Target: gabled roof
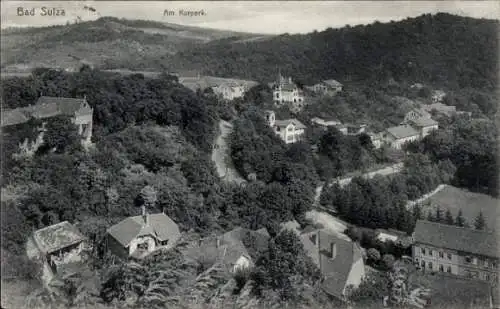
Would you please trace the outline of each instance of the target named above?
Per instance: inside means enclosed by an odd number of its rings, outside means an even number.
[[[413,112],[420,116],[422,118],[431,118],[432,115],[427,111],[423,108],[418,108],[420,109],[414,109],[409,112]]]
[[[163,213],[156,214],[148,214],[148,226],[144,222],[143,216],[137,216],[129,217],[114,225],[107,230],[108,234],[118,241],[123,247],[128,247],[131,241],[137,237],[146,235],[150,235],[161,241],[164,241],[180,235],[179,229],[177,225],[173,220]]]
[[[24,109],[20,108],[20,109],[7,110],[3,110],[2,113],[2,120],[1,127],[19,124],[27,122],[31,117]]]
[[[92,109],[84,98],[81,99],[75,98],[53,97],[43,96],[37,100],[36,104],[27,107],[19,108],[12,110],[4,110],[2,117],[2,126],[6,126],[24,123],[33,117],[38,119],[42,119],[52,117],[59,115],[63,115],[72,116],[77,115],[92,114]]]
[[[417,127],[426,127],[438,125],[438,122],[437,122],[431,118],[418,118],[416,119],[410,121],[410,122]]]
[[[343,85],[339,82],[335,80],[331,79],[329,80],[325,80],[322,82],[328,86],[333,87],[339,87]]]
[[[291,124],[292,124],[298,129],[305,129],[306,127],[306,126],[296,119],[294,118],[290,119],[282,120],[277,120],[275,121],[275,125],[279,127],[286,127]]]
[[[33,237],[38,247],[43,253],[48,254],[78,243],[83,241],[87,238],[80,233],[78,229],[67,221],[64,221],[38,230],[34,232]]]
[[[418,132],[410,126],[408,125],[401,125],[399,126],[391,127],[386,129],[387,132],[395,137],[396,139],[400,139],[409,137],[419,135],[419,132]]]
[[[334,234],[329,232],[325,229],[320,229],[312,232],[305,233],[300,236],[302,242],[307,253],[318,267],[324,277],[322,284],[322,288],[328,293],[339,298],[343,295],[353,264],[362,259],[362,255],[361,250],[357,244],[339,237]],[[331,259],[331,244],[335,244],[336,248],[336,256]],[[312,240],[314,235],[316,235],[316,244]]]
[[[497,239],[494,233],[449,225],[442,224],[423,220],[418,220],[414,232],[414,238],[415,242],[427,244],[440,248],[444,248],[480,255],[499,258],[500,256],[497,245]]]
[[[440,113],[443,113],[448,115],[452,114],[456,112],[456,106],[452,106],[441,103],[437,102],[439,103],[434,103],[427,105],[423,105],[422,108],[423,109],[429,112],[435,110]]]
[[[252,262],[251,257],[247,249],[243,243],[243,239],[249,234],[255,236],[256,244],[258,246],[267,246],[269,235],[267,234],[267,230],[263,229],[256,231],[238,227],[222,235],[210,237],[202,240],[200,244],[187,250],[185,254],[189,257],[196,260],[207,260],[213,262],[220,261],[226,266],[231,267],[243,256]]]

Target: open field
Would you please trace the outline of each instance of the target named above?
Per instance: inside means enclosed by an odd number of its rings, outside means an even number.
[[[426,206],[426,202],[430,202],[431,208],[427,206],[424,207],[424,211],[433,210],[439,205],[444,212],[448,208],[455,217],[460,209],[469,224],[473,224],[475,218],[481,209],[489,228],[494,228],[498,225],[499,213],[499,204],[500,200],[485,194],[475,193],[467,190],[447,185],[438,192],[422,203]]]

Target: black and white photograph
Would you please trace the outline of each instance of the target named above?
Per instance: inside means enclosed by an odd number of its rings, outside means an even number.
[[[500,13],[500,1],[1,1],[1,261],[1,309],[440,309],[499,309],[500,218],[498,133]]]

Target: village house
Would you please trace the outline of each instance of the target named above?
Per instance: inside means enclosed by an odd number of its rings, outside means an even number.
[[[80,99],[76,98],[55,97],[41,96],[34,105],[10,110],[3,110],[2,115],[2,127],[12,126],[28,122],[31,118],[50,121],[50,118],[62,115],[71,117],[72,122],[78,127],[78,132],[82,139],[82,143],[85,147],[91,144],[93,116],[93,110],[88,103],[85,97]],[[35,152],[38,147],[43,143],[43,138],[46,121],[40,129],[40,134],[31,142],[26,139],[20,144],[21,151],[29,155]]]
[[[368,132],[367,134],[370,138],[371,142],[375,149],[379,149],[383,144],[383,135],[382,133],[378,133]]]
[[[185,251],[184,254],[186,257],[199,262],[207,269],[216,263],[221,263],[225,270],[229,273],[234,273],[240,270],[248,269],[255,264],[243,242],[245,238],[252,238],[253,244],[262,250],[266,249],[270,237],[266,229],[262,229],[255,231],[239,227],[222,235],[209,237],[200,240]]]
[[[306,86],[306,90],[307,89],[314,92],[315,93],[323,95],[328,95],[332,96],[335,95],[343,90],[343,85],[339,82],[335,80],[331,79],[329,80],[325,80],[321,82],[311,86]]]
[[[175,222],[164,213],[149,214],[143,209],[143,215],[129,217],[107,229],[107,246],[108,250],[120,258],[125,259],[129,257],[142,258],[154,251],[158,249],[168,249],[174,247],[181,236],[180,230]]]
[[[311,120],[311,122],[323,127],[328,127],[341,125],[341,122],[337,120],[327,120],[317,117],[313,117]]]
[[[435,113],[439,115],[444,115],[448,117],[451,117],[455,115],[466,115],[470,117],[471,117],[472,113],[471,112],[457,111],[456,106],[443,104],[443,103],[438,102],[438,103],[427,104],[422,106],[422,110],[423,110],[429,113]]]
[[[386,130],[383,134],[383,139],[385,143],[389,144],[392,148],[399,149],[406,143],[418,140],[420,137],[420,133],[411,126],[409,125],[401,125],[388,128]]]
[[[349,135],[358,135],[366,132],[367,125],[365,124],[349,124],[345,127],[347,127],[347,132],[344,134]]]
[[[276,120],[275,113],[272,111],[265,111],[267,123],[281,139],[287,144],[294,143],[301,140],[305,132],[306,126],[296,119]]]
[[[62,275],[77,272],[81,269],[84,264],[85,260],[83,253],[86,246],[86,237],[80,233],[78,229],[67,221],[64,221],[35,231],[27,242],[27,253],[29,258],[40,261],[45,266],[54,274],[58,274]]]
[[[411,120],[408,122],[413,128],[419,132],[420,136],[420,138],[423,138],[429,134],[433,131],[438,129],[439,127],[437,122],[431,118],[416,118],[418,119]]]
[[[211,88],[215,94],[219,96],[225,100],[231,101],[237,98],[242,98],[244,95],[246,91],[246,87],[242,84],[232,83],[226,82],[228,83],[224,83],[214,86],[211,87]]]
[[[303,108],[304,101],[304,97],[302,92],[297,85],[293,82],[291,77],[286,78],[279,74],[277,82],[270,84],[273,91],[273,100],[277,106],[288,105],[292,111],[293,110],[297,111]]]
[[[420,266],[423,271],[427,271],[435,273],[447,273],[462,277],[487,281],[492,282],[498,282],[498,271],[499,253],[495,234],[490,232],[420,220],[418,220],[413,235],[414,244],[412,248],[413,260],[415,264]]]
[[[327,293],[341,300],[346,300],[350,289],[358,287],[365,276],[365,267],[361,248],[356,243],[344,238],[332,231],[325,229],[314,229],[307,231],[299,231],[300,225],[295,221],[291,221],[281,224],[281,229],[295,232],[299,237],[307,254],[317,266],[324,278],[321,284],[322,289]]]

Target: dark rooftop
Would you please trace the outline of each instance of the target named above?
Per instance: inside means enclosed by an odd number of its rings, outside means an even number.
[[[423,220],[418,220],[414,232],[414,238],[415,242],[427,244],[437,247],[450,249],[469,253],[498,258],[500,255],[498,251],[496,235],[492,232],[476,230],[449,225],[442,224]]]

